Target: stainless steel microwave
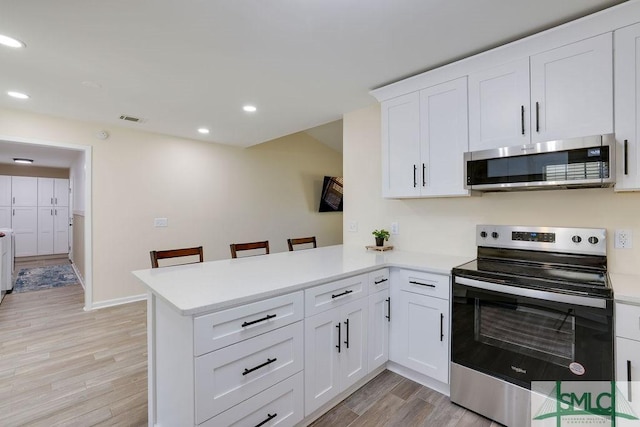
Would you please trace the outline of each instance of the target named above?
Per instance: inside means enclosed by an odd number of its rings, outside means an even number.
[[[481,191],[501,191],[567,188],[612,187],[615,183],[615,139],[613,134],[601,135],[559,140],[533,144],[470,152],[464,154],[465,189]]]

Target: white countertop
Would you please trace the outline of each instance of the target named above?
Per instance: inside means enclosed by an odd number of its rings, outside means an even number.
[[[214,261],[171,267],[134,271],[133,274],[143,282],[147,289],[170,304],[183,315],[192,315],[226,308],[282,294],[385,267],[397,267],[413,269],[449,275],[453,267],[470,261],[471,257],[425,254],[394,250],[382,252],[368,251],[363,246],[348,246],[339,245],[326,247],[251,257]]]
[[[618,302],[623,302],[640,305],[640,275],[633,275],[609,273],[609,275],[614,292],[614,299]]]

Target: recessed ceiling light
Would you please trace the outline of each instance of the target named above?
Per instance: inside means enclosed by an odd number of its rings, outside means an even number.
[[[33,160],[32,159],[22,158],[13,158],[13,160],[15,163],[26,164],[32,164],[33,162]]]
[[[199,128],[198,131],[199,133],[204,134],[209,134],[210,132],[210,130],[206,128]]]
[[[28,95],[20,92],[12,91],[8,91],[7,94],[8,95],[15,98],[20,99],[28,99],[31,97]]]
[[[10,47],[15,48],[22,48],[26,47],[25,43],[13,38],[0,34],[0,44]]]
[[[253,112],[257,111],[257,108],[255,106],[251,105],[246,105],[242,107],[245,112]]]
[[[81,84],[86,87],[88,87],[98,89],[102,88],[102,85],[96,82],[92,81],[83,81]]]

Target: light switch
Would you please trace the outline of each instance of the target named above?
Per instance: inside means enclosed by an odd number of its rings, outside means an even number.
[[[168,227],[168,219],[166,218],[155,218],[154,221],[154,227]]]

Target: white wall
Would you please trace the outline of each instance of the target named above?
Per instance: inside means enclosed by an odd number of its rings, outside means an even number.
[[[205,261],[230,257],[229,244],[233,242],[269,240],[272,252],[286,251],[286,238],[316,235],[320,246],[342,243],[342,213],[317,213],[323,176],[342,174],[342,155],[303,133],[296,134],[251,148],[244,149],[120,128],[107,128],[111,136],[106,140],[99,140],[93,135],[105,125],[85,123],[10,110],[0,110],[0,135],[92,146],[92,202],[93,222],[93,270],[93,304],[101,304],[113,300],[142,294],[144,290],[130,271],[150,267],[149,250],[204,245]],[[169,228],[153,228],[154,217],[167,217]],[[83,210],[84,201],[74,202],[74,210]],[[76,182],[75,194],[82,193]]]
[[[392,237],[389,242],[400,249],[429,253],[441,253],[467,256],[471,259],[475,257],[475,224],[499,224],[606,228],[608,232],[608,256],[609,270],[618,273],[640,273],[638,266],[640,259],[640,193],[616,193],[611,189],[594,189],[499,193],[487,193],[480,197],[389,200],[381,198],[381,170],[380,109],[377,105],[344,115],[344,135],[343,162],[345,183],[344,244],[373,245],[372,230],[383,227],[389,230],[392,221],[399,222],[400,234]],[[635,240],[633,249],[613,249],[613,231],[618,228],[631,229]],[[358,233],[348,233],[346,225],[352,220],[358,221]]]

